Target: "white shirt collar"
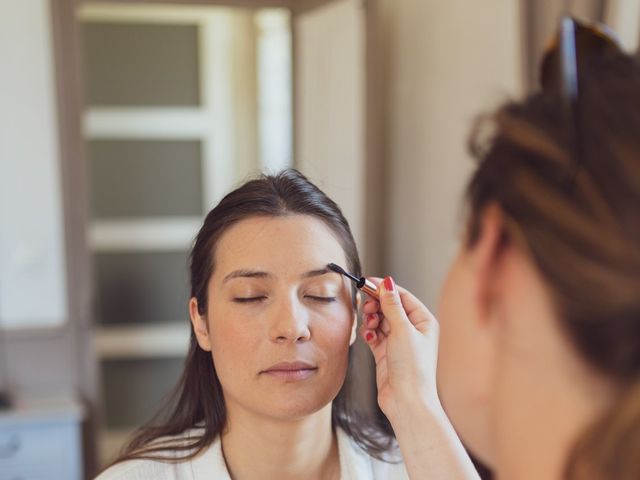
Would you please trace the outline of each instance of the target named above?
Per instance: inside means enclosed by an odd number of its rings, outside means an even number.
[[[341,480],[355,480],[372,479],[374,478],[371,458],[353,442],[345,432],[338,428],[336,431],[337,436],[339,456],[341,476]],[[210,446],[199,455],[191,461],[191,466],[194,480],[231,480],[223,455],[220,437],[218,437]]]

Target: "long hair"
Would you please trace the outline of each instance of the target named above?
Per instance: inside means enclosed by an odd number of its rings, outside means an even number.
[[[620,480],[640,479],[640,67],[632,57],[621,54],[592,58],[581,67],[578,117],[580,149],[569,144],[571,123],[567,121],[559,92],[545,91],[534,94],[521,103],[507,103],[491,118],[491,122],[481,121],[471,141],[472,151],[480,162],[468,188],[469,220],[468,241],[471,246],[479,237],[481,214],[490,203],[497,203],[505,213],[504,239],[521,244],[530,253],[534,263],[549,288],[560,325],[575,349],[592,369],[620,386],[621,394],[609,411],[593,422],[576,443],[566,464],[566,479],[614,478]],[[484,136],[486,124],[494,127],[490,137]]]
[[[348,224],[336,203],[296,170],[288,169],[274,176],[265,175],[244,184],[227,195],[207,215],[194,243],[190,256],[191,297],[197,299],[199,314],[205,314],[208,302],[207,287],[215,266],[216,243],[230,227],[245,219],[258,216],[273,217],[296,214],[311,216],[320,220],[331,229],[341,244],[346,256],[349,270],[360,276],[361,268],[357,248]],[[211,355],[199,347],[191,325],[190,344],[182,375],[173,393],[161,410],[149,423],[138,430],[131,441],[114,463],[132,459],[148,459],[160,461],[180,462],[193,458],[212,443],[225,427],[227,419],[222,387],[219,381]],[[384,460],[393,439],[374,418],[366,418],[365,414],[354,409],[349,397],[351,368],[348,368],[346,380],[332,405],[332,427],[340,427],[369,454]],[[199,433],[186,440],[176,437],[195,427]],[[353,290],[354,308],[356,308],[355,294]],[[351,366],[351,353],[348,360]]]

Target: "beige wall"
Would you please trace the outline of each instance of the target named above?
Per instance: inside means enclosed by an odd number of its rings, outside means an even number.
[[[464,188],[473,166],[465,147],[468,133],[477,114],[488,110],[498,102],[520,94],[522,89],[521,43],[519,2],[508,0],[464,1],[386,0],[391,14],[385,18],[389,52],[388,94],[387,197],[388,207],[386,251],[386,269],[399,283],[409,287],[434,310],[440,287],[457,245],[457,238],[462,226],[461,203]]]
[[[295,143],[294,164],[340,205],[351,226],[362,255],[364,247],[363,237],[364,221],[364,72],[364,20],[362,2],[358,0],[340,0],[297,16],[294,21]]]
[[[640,12],[640,0],[615,0],[608,2],[605,14],[605,22],[616,31],[623,46],[627,51],[632,52],[637,51],[639,42]]]

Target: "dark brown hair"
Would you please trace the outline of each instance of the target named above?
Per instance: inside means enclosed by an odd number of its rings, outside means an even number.
[[[321,220],[332,230],[344,250],[349,270],[360,277],[361,267],[356,245],[348,224],[339,207],[318,188],[296,170],[288,169],[274,176],[265,175],[247,182],[224,197],[216,207],[207,215],[194,243],[190,257],[191,296],[197,299],[199,313],[204,314],[207,309],[207,287],[215,266],[215,248],[220,237],[233,225],[248,218],[259,216],[274,217],[288,215],[308,215]],[[224,429],[226,422],[226,410],[221,387],[210,352],[201,350],[191,326],[190,344],[182,376],[170,399],[149,424],[139,429],[115,463],[131,459],[147,459],[172,462],[189,460],[211,444]],[[393,440],[373,418],[365,418],[365,414],[354,409],[350,400],[351,367],[349,368],[345,382],[333,403],[332,414],[333,427],[340,427],[370,455],[384,460]],[[186,440],[174,438],[194,427],[200,427],[202,432]]]
[[[494,130],[488,142],[481,127],[472,138],[472,150],[480,161],[468,189],[470,216],[468,241],[472,245],[479,236],[481,214],[490,203],[498,203],[506,216],[504,240],[518,242],[527,249],[550,289],[561,326],[575,348],[590,367],[621,387],[622,393],[610,410],[594,422],[575,445],[566,466],[566,479],[613,478],[635,480],[640,478],[640,68],[634,58],[620,53],[592,58],[582,63],[579,74],[579,150],[568,144],[572,123],[567,121],[560,92],[549,90],[534,94],[523,102],[506,104],[492,117]]]

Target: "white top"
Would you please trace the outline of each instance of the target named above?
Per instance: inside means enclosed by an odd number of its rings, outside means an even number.
[[[96,478],[96,480],[145,480],[149,479],[162,480],[231,480],[223,455],[219,436],[212,444],[193,459],[178,463],[167,463],[149,460],[129,460],[115,465],[109,468]],[[341,429],[336,429],[337,435],[340,465],[340,480],[407,480],[408,476],[403,463],[388,463],[371,457],[365,452]]]

